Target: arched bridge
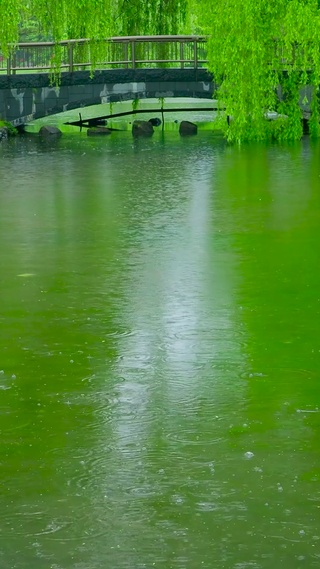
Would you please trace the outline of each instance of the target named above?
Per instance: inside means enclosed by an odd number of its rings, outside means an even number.
[[[112,38],[101,43],[99,47],[99,57],[93,60],[91,56],[90,44],[89,40],[70,40],[56,44],[51,42],[37,43],[20,43],[13,54],[6,60],[0,55],[0,116],[3,120],[10,121],[15,125],[23,124],[35,119],[73,109],[104,103],[150,98],[180,97],[211,98],[216,87],[212,78],[206,67],[206,38],[197,36],[136,36],[134,37]],[[61,74],[57,85],[55,71],[55,61],[59,61]]]

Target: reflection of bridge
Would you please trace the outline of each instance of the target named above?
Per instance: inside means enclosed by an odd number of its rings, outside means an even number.
[[[100,55],[93,60],[89,40],[69,40],[56,44],[52,42],[38,43],[20,43],[13,54],[6,60],[0,55],[0,116],[16,125],[25,123],[31,120],[77,108],[96,104],[147,98],[180,97],[211,98],[214,91],[214,84],[211,76],[206,68],[206,38],[197,36],[136,36],[110,39],[100,43],[95,53]],[[62,72],[58,87],[51,83],[55,61],[61,62],[60,68]]]

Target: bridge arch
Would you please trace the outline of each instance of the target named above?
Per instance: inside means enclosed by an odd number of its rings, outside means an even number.
[[[190,97],[199,99],[203,98],[208,99],[212,97],[216,87],[211,75],[206,69],[200,68],[165,68],[161,69],[112,69],[96,71],[93,75],[88,71],[62,72],[60,86],[51,86],[49,74],[40,73],[0,76],[0,114],[4,120],[12,122],[16,126],[24,124],[36,119],[78,108],[100,104],[151,98],[172,97]]]

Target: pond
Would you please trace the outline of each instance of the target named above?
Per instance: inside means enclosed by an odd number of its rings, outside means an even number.
[[[181,138],[176,130],[155,133],[151,139],[133,140],[129,130],[99,139],[66,132],[58,141],[48,142],[33,134],[13,139],[0,145],[0,330],[0,564],[7,569],[291,569],[320,567],[320,268],[319,245],[320,213],[320,146],[307,138],[291,146],[268,145],[230,146],[209,130],[200,130],[197,137]]]

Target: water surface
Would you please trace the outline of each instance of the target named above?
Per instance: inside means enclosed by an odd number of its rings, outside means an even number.
[[[320,206],[320,147],[306,139],[293,146],[254,145],[233,148],[207,130],[194,138],[180,138],[177,132],[156,133],[152,139],[133,141],[129,131],[101,139],[66,134],[54,144],[33,136],[11,140],[0,146],[0,483],[0,564],[9,569],[213,569],[288,569],[320,567],[320,273],[319,250]]]

